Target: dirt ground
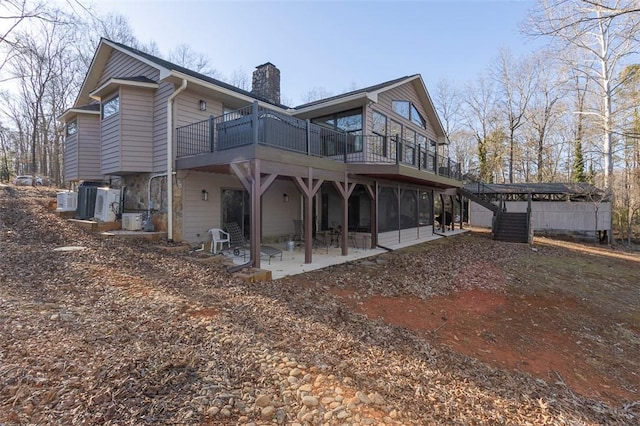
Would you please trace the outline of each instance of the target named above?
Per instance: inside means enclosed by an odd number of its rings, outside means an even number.
[[[534,246],[497,242],[480,230],[272,282],[246,283],[234,278],[219,264],[194,252],[167,250],[167,244],[109,239],[79,229],[46,210],[54,191],[0,185],[0,424],[226,424],[357,425],[470,424],[629,425],[640,423],[640,253],[573,241],[537,237]],[[56,251],[64,246],[80,246],[83,250],[68,252]]]
[[[530,261],[519,259],[501,268],[485,261],[471,263],[455,277],[461,286],[473,280],[490,281],[494,288],[464,288],[443,296],[434,296],[424,300],[414,296],[386,296],[375,295],[356,301],[352,297],[355,291],[348,288],[337,288],[333,291],[356,310],[372,318],[381,318],[388,322],[421,333],[431,342],[448,347],[501,368],[524,371],[547,381],[561,381],[577,393],[615,404],[637,399],[640,386],[640,319],[637,308],[640,304],[640,257],[624,255],[601,247],[587,250],[599,259],[583,258],[584,245],[538,238],[536,248],[545,252],[541,256],[555,256],[542,263],[538,258],[533,266]],[[586,274],[571,275],[572,271],[582,271]],[[609,289],[595,288],[606,284]]]

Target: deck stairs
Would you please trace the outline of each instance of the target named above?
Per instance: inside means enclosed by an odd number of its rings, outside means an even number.
[[[477,193],[475,193],[463,188],[458,188],[456,193],[492,211],[493,212],[492,231],[493,239],[501,241],[523,243],[531,243],[531,205],[529,199],[529,206],[526,213],[507,212],[503,201],[498,205],[489,201],[482,196],[481,187],[479,184]]]

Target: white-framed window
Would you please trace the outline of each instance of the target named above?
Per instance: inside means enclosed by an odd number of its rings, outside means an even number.
[[[77,132],[77,120],[74,120],[66,124],[66,135],[68,136],[75,135]]]
[[[102,104],[102,119],[107,118],[119,112],[119,96],[117,95]]]

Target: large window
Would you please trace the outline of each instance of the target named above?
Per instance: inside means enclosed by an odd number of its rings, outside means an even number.
[[[408,101],[392,101],[392,107],[393,111],[408,120],[409,120],[418,126],[426,129],[426,122],[418,110],[415,105]]]
[[[115,96],[102,104],[102,118],[104,119],[109,117],[119,112],[119,96]]]
[[[362,152],[362,110],[358,108],[329,115],[316,118],[312,120],[313,123],[336,130],[347,132],[349,135],[348,139],[347,152],[351,153],[356,152]]]
[[[387,136],[387,117],[384,115],[373,110],[372,119],[372,131],[376,134],[382,136]]]
[[[69,122],[66,127],[66,135],[68,136],[75,135],[77,132],[77,122],[78,121],[74,120],[70,122]]]

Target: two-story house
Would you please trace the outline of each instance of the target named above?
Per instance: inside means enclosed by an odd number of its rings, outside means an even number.
[[[123,211],[147,211],[153,216],[154,224],[167,231],[169,240],[195,242],[207,240],[206,230],[232,222],[239,224],[250,241],[251,264],[260,267],[259,247],[264,240],[288,239],[294,231],[294,220],[303,221],[305,236],[333,228],[367,234],[366,244],[385,247],[422,241],[434,233],[434,201],[452,196],[461,185],[459,167],[446,156],[448,140],[420,74],[412,75],[291,108],[280,103],[280,72],[271,62],[256,67],[251,93],[119,43],[101,39],[74,106],[61,116],[66,126],[65,155],[65,179],[69,181],[100,180],[121,187],[124,197]],[[305,261],[311,264],[313,251],[311,238],[305,238]],[[348,253],[347,232],[341,232],[342,254]]]

